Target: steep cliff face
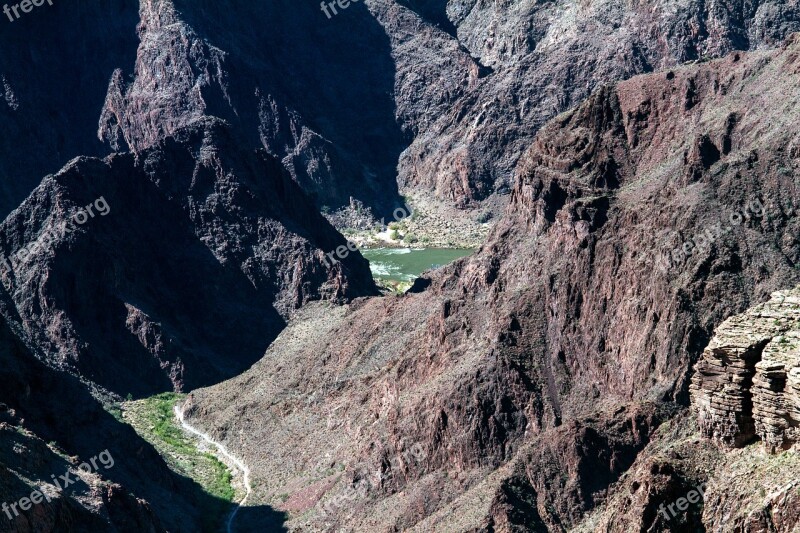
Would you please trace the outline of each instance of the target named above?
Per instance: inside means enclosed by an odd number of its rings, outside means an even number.
[[[799,255],[796,176],[799,160],[793,128],[799,99],[800,41],[791,38],[780,51],[729,54],[724,59],[636,78],[597,91],[588,101],[544,126],[520,165],[508,212],[478,253],[431,275],[404,298],[363,301],[336,312],[311,308],[276,341],[260,364],[234,381],[194,393],[193,416],[248,460],[261,484],[260,500],[278,505],[280,492],[290,495],[285,508],[296,514],[291,527],[322,528],[343,523],[356,530],[418,527],[435,515],[437,531],[481,529],[490,512],[456,513],[469,493],[478,501],[499,497],[490,514],[494,523],[517,523],[529,516],[555,530],[568,528],[604,499],[604,490],[626,470],[663,418],[629,418],[613,424],[614,412],[636,411],[649,401],[687,406],[690,370],[720,322],[781,287],[797,284]],[[562,483],[546,484],[534,473],[552,459],[546,454],[522,452],[541,435],[589,416],[599,422],[589,434],[582,423],[565,432],[606,450],[611,467],[595,479],[592,468],[569,469]],[[256,443],[269,441],[292,451],[295,458],[263,452]],[[525,464],[523,476],[509,469],[515,459]],[[591,486],[591,492],[564,489]]]
[[[51,366],[71,371],[117,395],[140,395],[213,383],[242,371],[258,359],[292,310],[312,299],[341,300],[376,293],[367,262],[356,252],[334,265],[323,255],[347,242],[321,216],[276,160],[268,155],[239,148],[228,127],[216,119],[206,119],[176,132],[173,136],[136,155],[114,155],[104,159],[78,158],[50,177],[0,226],[0,249],[7,260],[3,266],[3,316],[22,331],[30,346]]]
[[[599,85],[690,60],[720,56],[732,50],[775,45],[793,30],[800,30],[800,14],[796,6],[770,2],[721,2],[707,9],[704,2],[688,2],[677,9],[664,3],[621,7],[606,0],[587,4],[511,2],[507,4],[378,0],[352,5],[329,18],[314,4],[213,5],[208,2],[154,0],[141,3],[140,45],[132,83],[125,80],[126,65],[113,78],[98,132],[112,145],[137,149],[206,113],[234,120],[251,142],[260,142],[287,165],[294,177],[324,205],[345,207],[353,196],[379,212],[395,207],[397,184],[410,191],[430,191],[447,202],[464,206],[509,188],[513,169],[538,129],[549,119],[586,98]],[[269,31],[239,31],[242,17]],[[342,73],[358,71],[356,80]]]
[[[227,119],[251,147],[261,146],[281,160],[297,182],[323,206],[339,207],[348,205],[352,196],[386,217],[399,203],[395,174],[397,159],[406,142],[393,113],[394,64],[387,35],[360,3],[338,19],[328,20],[317,4],[284,1],[219,3],[210,1],[148,0],[140,4],[139,45],[135,64],[121,65],[112,77],[97,133],[114,148],[141,150],[181,127],[209,114]]]
[[[798,350],[798,327],[800,323],[800,290],[776,292],[768,302],[729,319],[720,326],[696,367],[692,382],[692,405],[703,435],[723,445],[739,447],[758,437],[771,452],[789,448],[800,439],[800,354]]]
[[[775,45],[790,32],[800,30],[798,7],[791,2],[727,0],[710,5],[700,0],[675,3],[658,1],[622,6],[610,1],[533,3],[520,0],[498,4],[479,1],[368,0],[326,16],[317,3],[239,1],[222,5],[211,1],[145,0],[83,4],[75,10],[59,3],[8,24],[0,43],[6,53],[0,63],[0,118],[8,130],[0,149],[4,179],[0,195],[0,213],[7,214],[37,185],[40,178],[78,155],[102,156],[111,151],[139,151],[204,116],[224,117],[250,147],[262,146],[279,159],[319,207],[348,207],[353,197],[385,217],[402,201],[397,190],[435,196],[453,206],[475,205],[498,191],[505,194],[512,184],[513,169],[540,127],[556,114],[576,105],[602,84],[687,61]]]
[[[483,199],[491,193],[513,185],[511,177],[519,157],[525,152],[539,128],[554,116],[584,100],[600,85],[693,60],[723,56],[733,50],[755,49],[779,43],[789,32],[800,30],[800,12],[794,3],[728,1],[709,3],[702,1],[664,2],[652,1],[629,4],[603,0],[586,2],[532,2],[517,0],[497,3],[479,0],[428,1],[410,0],[405,3],[455,37],[487,74],[466,89],[463,97],[452,100],[450,106],[420,135],[416,137],[401,159],[400,183],[436,191],[438,196],[460,203]],[[407,94],[398,90],[398,102]],[[430,61],[426,70],[432,70],[436,62]]]
[[[795,240],[797,191],[793,178],[798,159],[792,153],[793,134],[778,127],[766,138],[760,130],[791,108],[757,103],[798,97],[793,81],[797,67],[796,43],[780,54],[731,55],[701,68],[684,68],[622,83],[614,89],[601,90],[575,111],[558,118],[543,130],[521,167],[509,215],[496,232],[525,250],[528,241],[541,250],[529,252],[542,267],[542,273],[524,280],[545,288],[540,313],[548,313],[549,360],[568,375],[567,386],[587,399],[597,396],[597,385],[630,397],[653,394],[686,402],[688,368],[708,341],[715,323],[796,279],[797,244]],[[523,267],[519,259],[497,246],[499,254],[484,259],[473,280],[461,279],[461,285],[478,284],[508,272],[516,278]],[[766,107],[758,114],[750,112],[757,104]],[[729,301],[731,293],[741,300]]]
[[[135,29],[139,19],[136,2],[128,0],[78,2],[52,2],[12,22],[2,15],[3,30],[0,34],[0,122],[3,130],[0,145],[0,218],[4,218],[23,201],[40,182],[43,176],[56,171],[76,156],[106,156],[109,150],[97,137],[97,119],[104,102],[111,73],[121,64],[134,62],[138,42]]]

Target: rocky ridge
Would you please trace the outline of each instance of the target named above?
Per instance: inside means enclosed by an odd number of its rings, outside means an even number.
[[[2,47],[0,116],[10,130],[1,148],[5,180],[0,195],[0,212],[9,213],[45,176],[78,155],[105,156],[111,151],[140,151],[203,117],[214,116],[228,121],[249,148],[262,147],[277,158],[319,207],[348,210],[356,199],[380,219],[402,203],[398,193],[434,197],[450,206],[493,209],[499,215],[513,182],[513,171],[540,127],[554,116],[580,103],[602,84],[692,61],[720,57],[734,50],[754,50],[775,46],[800,24],[798,9],[794,2],[726,0],[709,5],[701,0],[621,6],[607,0],[578,4],[564,0],[540,3],[517,0],[498,5],[480,1],[367,0],[328,20],[317,4],[299,4],[283,0],[257,4],[240,1],[222,6],[207,0],[150,0],[134,3],[118,0],[108,3],[90,2],[77,9],[56,5],[10,25],[0,38]],[[38,157],[18,146],[36,146]],[[65,80],[57,90],[47,81]]]
[[[313,299],[340,301],[377,293],[366,261],[356,251],[337,264],[326,263],[324,254],[346,244],[345,239],[329,225],[276,160],[262,151],[243,150],[227,124],[217,119],[203,119],[138,154],[115,154],[105,159],[77,158],[56,174],[47,177],[31,196],[0,225],[0,253],[9,260],[3,265],[0,310],[36,354],[54,368],[66,370],[119,397],[145,395],[213,383],[244,370],[260,356],[294,309]],[[101,197],[108,207],[107,212],[76,218]],[[89,219],[67,231],[66,224],[84,218]]]
[[[568,2],[533,2],[515,0],[499,3],[480,1],[427,1],[409,0],[406,4],[458,40],[480,66],[481,77],[465,89],[463,97],[451,100],[447,109],[411,142],[400,161],[400,182],[403,187],[420,187],[463,206],[514,186],[514,170],[540,128],[558,114],[582,102],[604,84],[694,61],[721,57],[734,50],[754,50],[779,44],[790,32],[800,30],[800,12],[795,4],[783,2],[758,2],[726,1],[720,2],[686,1],[679,4],[656,2],[621,5],[614,1]],[[435,60],[429,59],[423,70],[435,80]],[[399,102],[412,94],[398,90]],[[371,9],[376,10],[383,2],[374,2]]]

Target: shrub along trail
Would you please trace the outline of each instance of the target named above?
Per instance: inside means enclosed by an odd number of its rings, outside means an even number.
[[[216,448],[220,455],[230,464],[232,464],[242,472],[244,485],[246,493],[244,498],[235,506],[228,519],[227,526],[227,532],[232,533],[234,520],[240,509],[245,503],[251,494],[250,475],[248,467],[240,460],[234,456],[221,444],[215,441],[207,434],[195,428],[186,422],[184,414],[179,405],[175,405],[174,410],[177,419],[185,430],[209,443]]]

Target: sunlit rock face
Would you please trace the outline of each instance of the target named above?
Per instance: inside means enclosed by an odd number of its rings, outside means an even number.
[[[696,366],[691,388],[693,410],[697,415],[702,434],[726,446],[739,447],[758,437],[771,452],[787,448],[799,440],[800,412],[800,289],[773,293],[770,301],[729,319],[720,326]]]

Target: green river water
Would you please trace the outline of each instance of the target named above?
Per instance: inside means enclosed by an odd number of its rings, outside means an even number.
[[[362,255],[369,260],[373,277],[377,279],[395,282],[411,282],[423,272],[430,269],[445,265],[457,259],[471,254],[474,250],[468,249],[414,249],[404,248],[392,249],[385,248],[381,249],[371,249],[361,250]]]

